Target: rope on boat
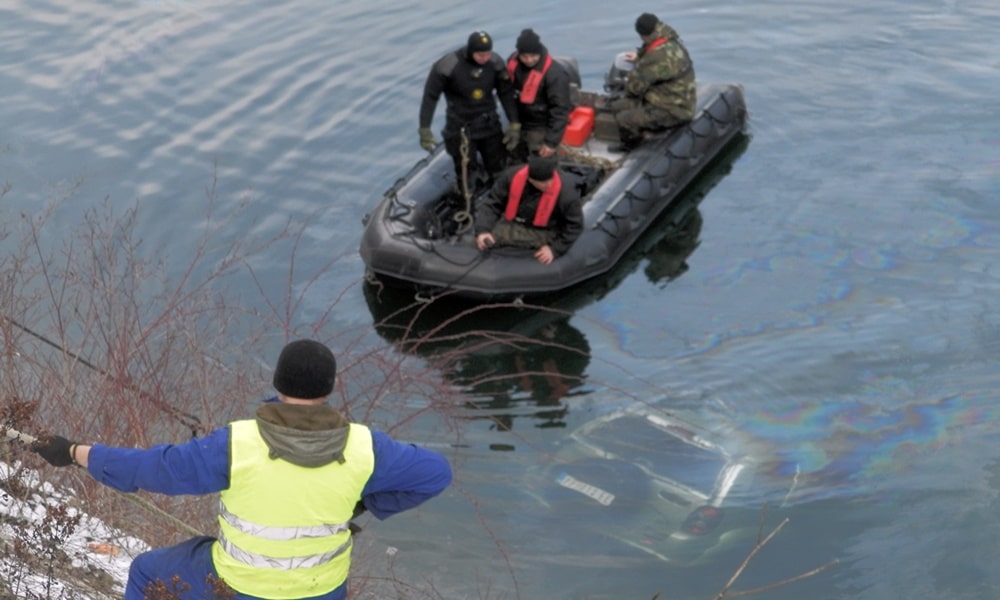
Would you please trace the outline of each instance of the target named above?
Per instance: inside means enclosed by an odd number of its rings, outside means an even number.
[[[414,302],[422,304],[427,304],[433,301],[435,297],[433,293],[426,293],[423,291],[418,290],[414,295]]]
[[[565,144],[561,144],[559,149],[561,154],[581,164],[589,166],[597,167],[605,171],[609,171],[615,169],[623,163],[624,157],[618,159],[614,161],[603,157],[599,157],[573,148]]]
[[[606,211],[593,227],[594,229],[602,231],[613,238],[618,238],[618,233],[612,230],[604,223],[609,222],[617,224],[620,221],[628,219],[634,214],[635,210],[633,206],[633,202],[649,203],[653,198],[647,198],[640,196],[630,190],[626,190],[622,193],[621,200],[616,201],[616,205],[622,201],[627,201],[627,212],[621,213]]]
[[[459,236],[471,228],[472,224],[471,201],[472,196],[469,190],[468,182],[469,174],[469,148],[470,144],[466,128],[462,127],[460,130],[461,140],[460,150],[461,156],[461,183],[462,195],[465,202],[465,206],[464,210],[456,211],[451,218],[459,225],[456,232]]]

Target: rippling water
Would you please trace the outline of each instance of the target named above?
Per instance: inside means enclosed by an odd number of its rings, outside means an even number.
[[[73,189],[46,233],[56,239],[106,196],[117,208],[139,204],[140,237],[179,265],[207,223],[206,202],[213,197],[217,215],[245,206],[238,220],[220,225],[222,241],[274,234],[291,222],[310,222],[297,261],[305,269],[337,260],[331,275],[306,289],[300,320],[306,323],[346,291],[333,320],[342,328],[368,327],[374,319],[360,282],[359,220],[420,155],[415,124],[422,84],[430,63],[477,28],[487,28],[507,53],[521,28],[532,25],[553,52],[578,58],[585,87],[597,90],[614,54],[635,44],[632,23],[639,13],[652,9],[683,33],[701,81],[741,81],[747,90],[752,142],[700,205],[700,245],[644,255],[617,282],[526,333],[555,339],[569,354],[555,354],[563,380],[535,376],[536,388],[479,387],[468,390],[473,406],[504,419],[469,421],[466,448],[453,450],[457,489],[417,513],[368,528],[373,549],[398,548],[392,572],[446,597],[533,598],[712,598],[749,549],[744,539],[686,568],[609,555],[604,541],[569,523],[551,522],[518,492],[526,469],[549,459],[581,423],[643,399],[694,422],[721,441],[762,458],[760,486],[739,492],[743,521],[755,526],[758,506],[796,475],[796,495],[782,510],[792,521],[740,580],[740,586],[764,585],[839,558],[839,565],[814,578],[766,593],[767,598],[986,598],[1000,595],[996,558],[1000,536],[996,363],[998,328],[1000,144],[995,95],[1000,79],[1000,7],[989,1],[789,2],[785,1],[645,3],[385,2],[32,1],[0,0],[0,124],[0,179],[12,186],[0,205],[5,220]],[[257,256],[253,266],[261,279],[285,280],[289,260],[280,256]],[[528,364],[541,373],[547,352],[484,361],[503,372]],[[688,268],[677,273],[657,259],[681,252]],[[517,447],[513,452],[489,452],[489,444]],[[373,331],[371,345],[393,343]]]

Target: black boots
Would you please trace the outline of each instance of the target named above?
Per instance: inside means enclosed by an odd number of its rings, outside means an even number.
[[[620,143],[611,145],[607,148],[611,152],[628,152],[636,148],[643,141],[643,137],[637,137],[627,136],[622,133]]]
[[[639,145],[639,142],[628,142],[623,140],[620,143],[609,146],[608,149],[611,152],[620,152],[625,153],[631,151]]]

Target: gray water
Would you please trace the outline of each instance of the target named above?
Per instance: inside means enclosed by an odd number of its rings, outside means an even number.
[[[995,357],[1000,346],[998,284],[1000,141],[995,95],[1000,88],[1000,6],[991,1],[679,2],[657,5],[635,2],[387,2],[29,1],[0,0],[0,179],[11,186],[0,207],[4,220],[32,213],[69,188],[75,191],[50,222],[47,236],[70,230],[86,209],[108,199],[113,207],[139,206],[138,235],[181,266],[206,222],[206,189],[214,180],[217,215],[245,206],[238,220],[220,225],[220,244],[277,233],[289,222],[309,224],[295,260],[304,272],[335,259],[335,268],[310,285],[292,281],[304,297],[294,321],[308,324],[336,301],[333,328],[369,329],[375,320],[361,284],[364,266],[357,254],[361,218],[419,157],[416,116],[429,63],[480,27],[489,30],[505,55],[523,27],[534,26],[553,53],[577,57],[585,89],[598,89],[614,55],[637,44],[632,25],[637,14],[650,9],[680,31],[694,58],[699,81],[742,82],[751,114],[749,145],[700,204],[700,243],[686,258],[688,270],[676,278],[657,276],[649,256],[567,317],[530,333],[555,336],[587,357],[568,368],[580,376],[556,391],[469,390],[469,400],[502,419],[469,419],[461,436],[468,447],[448,451],[456,470],[455,488],[419,511],[368,527],[367,567],[415,586],[401,597],[492,598],[713,598],[753,543],[737,540],[694,566],[679,567],[648,558],[620,558],[575,522],[543,514],[518,491],[523,474],[565,444],[568,433],[593,418],[644,400],[691,420],[724,442],[796,467],[803,476],[794,500],[768,518],[791,520],[744,574],[736,587],[762,586],[838,559],[838,565],[816,576],[760,595],[767,598],[1000,598],[1000,516]],[[745,523],[755,525],[760,505],[780,495],[782,472],[736,497]],[[259,280],[285,283],[289,257],[264,255],[252,265]],[[364,339],[372,348],[391,343],[372,329]],[[514,452],[489,451],[490,444],[515,446]]]

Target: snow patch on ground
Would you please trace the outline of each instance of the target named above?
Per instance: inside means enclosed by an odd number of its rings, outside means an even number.
[[[71,489],[60,490],[40,478],[38,471],[0,462],[0,587],[0,597],[10,593],[16,598],[44,598],[74,600],[120,598],[123,593],[132,557],[149,549],[149,544],[108,526],[100,520],[81,511],[75,504],[75,492]],[[19,558],[25,551],[37,560],[25,561]],[[14,493],[10,490],[29,490],[28,494]],[[78,518],[78,524],[73,528],[71,522]],[[18,546],[23,552],[14,552]]]

